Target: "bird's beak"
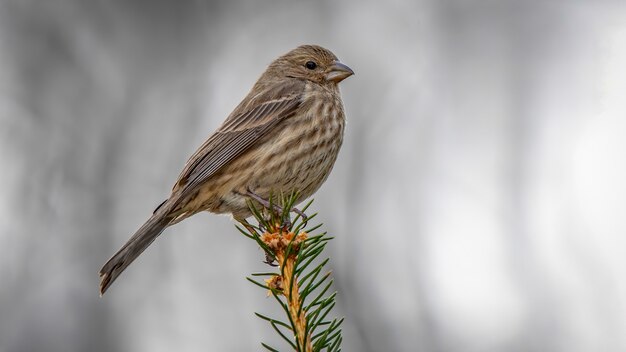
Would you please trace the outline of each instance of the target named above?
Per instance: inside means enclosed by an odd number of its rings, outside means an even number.
[[[344,64],[336,60],[328,69],[326,73],[326,81],[332,81],[338,83],[350,76],[354,75],[354,71]]]

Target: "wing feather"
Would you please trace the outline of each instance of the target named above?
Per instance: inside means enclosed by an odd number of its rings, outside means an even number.
[[[180,195],[190,194],[228,163],[243,153],[277,124],[295,113],[301,102],[302,95],[304,91],[304,84],[299,80],[287,87],[283,85],[269,90],[264,94],[255,96],[249,103],[245,99],[226,120],[218,130],[211,135],[208,139],[192,156],[188,161],[180,175],[174,187],[174,192],[180,191]]]

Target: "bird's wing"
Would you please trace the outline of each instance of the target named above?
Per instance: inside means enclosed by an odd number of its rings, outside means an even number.
[[[223,167],[249,148],[275,126],[279,122],[293,115],[300,105],[304,89],[304,83],[300,81],[294,81],[271,88],[261,94],[246,98],[224,122],[191,157],[186,164],[174,187],[174,192],[179,191],[182,196],[193,192],[202,184]]]

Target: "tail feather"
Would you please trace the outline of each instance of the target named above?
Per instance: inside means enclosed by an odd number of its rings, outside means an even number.
[[[100,271],[100,295],[103,295],[114,281],[169,225],[172,219],[166,206],[161,206],[136,232],[120,250],[107,261]]]

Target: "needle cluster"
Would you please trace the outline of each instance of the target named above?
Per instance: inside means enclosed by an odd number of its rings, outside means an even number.
[[[281,206],[273,206],[271,198],[269,208],[259,209],[251,202],[250,207],[259,225],[245,224],[245,229],[238,227],[241,233],[254,240],[266,252],[266,262],[276,270],[272,272],[254,273],[248,280],[266,290],[273,296],[283,309],[287,319],[275,319],[259,313],[254,313],[260,318],[267,321],[295,352],[312,352],[323,351],[336,352],[341,351],[341,326],[343,318],[329,318],[328,315],[335,305],[336,292],[328,293],[332,285],[331,272],[324,269],[330,258],[320,260],[321,255],[330,238],[325,231],[316,235],[310,235],[322,226],[321,224],[305,229],[307,225],[317,214],[304,218],[298,214],[292,221],[290,213],[297,198],[297,194],[280,198]],[[270,351],[278,350],[262,342],[263,347]],[[302,210],[301,214],[311,205],[311,201]],[[260,282],[256,277],[266,277]]]

